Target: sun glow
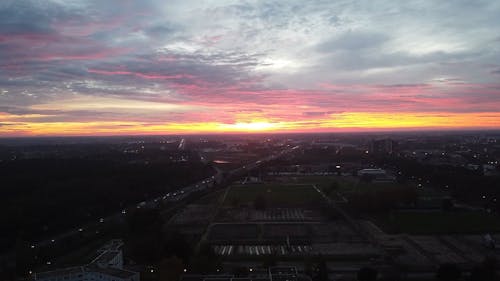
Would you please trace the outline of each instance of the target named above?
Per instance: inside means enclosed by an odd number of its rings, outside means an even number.
[[[236,122],[238,123],[230,124],[225,124],[221,125],[226,129],[238,131],[260,131],[271,130],[277,127],[277,124],[273,123],[265,122]]]
[[[0,114],[0,130],[0,135],[6,136],[23,135],[27,136],[64,135],[89,135],[146,134],[184,134],[207,133],[245,133],[268,132],[305,132],[312,131],[325,132],[382,129],[442,129],[475,128],[500,128],[500,113],[493,112],[477,113],[400,113],[396,114],[365,112],[346,112],[344,113],[332,114],[323,118],[315,118],[299,120],[274,120],[261,118],[250,121],[239,120],[233,123],[219,122],[161,122],[147,123],[131,121],[62,122],[38,121],[51,116],[33,115],[24,115]]]

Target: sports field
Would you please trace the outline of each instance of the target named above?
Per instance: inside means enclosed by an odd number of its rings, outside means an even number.
[[[391,233],[424,234],[439,234],[462,233],[478,234],[493,233],[500,233],[500,223],[497,216],[480,211],[454,211],[442,212],[444,211],[428,212],[396,211],[389,214],[376,215],[372,216],[373,221],[386,232]]]
[[[236,185],[232,186],[224,201],[224,205],[228,206],[242,204],[251,204],[259,197],[265,199],[267,205],[276,207],[295,206],[300,206],[319,203],[324,200],[318,192],[309,184],[285,184],[274,183],[270,184],[254,184]]]

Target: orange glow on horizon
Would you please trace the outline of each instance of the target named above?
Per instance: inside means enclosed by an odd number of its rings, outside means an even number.
[[[266,120],[264,117],[250,121],[237,121],[233,123],[205,122],[173,123],[159,123],[149,124],[133,121],[59,122],[36,121],[35,119],[43,116],[31,116],[27,117],[22,115],[0,114],[0,120],[3,124],[0,128],[0,136],[48,136],[71,135],[99,135],[181,134],[206,133],[247,133],[270,132],[304,132],[353,131],[395,129],[462,129],[473,128],[500,129],[500,113],[496,112],[484,113],[434,113],[352,112],[330,114],[324,118],[299,120]]]

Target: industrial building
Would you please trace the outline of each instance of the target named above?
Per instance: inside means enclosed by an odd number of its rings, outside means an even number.
[[[51,271],[35,273],[34,276],[34,280],[39,281],[122,281],[140,281],[140,276],[138,272],[127,270],[123,268],[123,254],[122,250],[123,244],[122,240],[118,239],[114,239],[107,243],[97,251],[96,256],[89,264],[59,269]]]

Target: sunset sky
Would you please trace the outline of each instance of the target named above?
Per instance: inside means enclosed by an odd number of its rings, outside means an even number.
[[[176,1],[154,0],[129,1],[83,0],[60,0],[44,1],[4,0],[0,3],[0,136],[155,134],[247,132],[308,132],[427,129],[500,129],[500,1],[292,1],[220,1],[186,0]]]

